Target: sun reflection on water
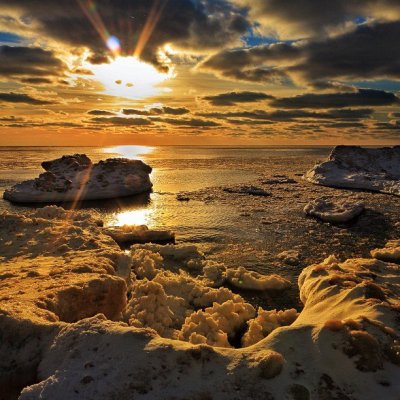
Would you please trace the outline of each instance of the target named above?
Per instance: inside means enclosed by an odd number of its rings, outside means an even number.
[[[154,147],[147,146],[131,145],[122,145],[120,146],[108,147],[103,149],[103,152],[107,154],[117,154],[125,158],[132,159],[140,159],[141,156],[150,154],[154,151]]]
[[[151,225],[152,217],[152,209],[140,209],[138,210],[134,210],[124,211],[117,214],[113,217],[109,223],[109,225],[115,226],[134,225]]]

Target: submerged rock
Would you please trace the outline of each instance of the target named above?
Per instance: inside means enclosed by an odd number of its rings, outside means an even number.
[[[46,171],[37,178],[19,183],[4,192],[4,199],[17,203],[71,202],[76,201],[106,199],[124,197],[150,191],[152,187],[149,175],[153,171],[151,167],[139,160],[130,160],[121,158],[110,159],[94,164],[85,154],[77,154],[70,156],[64,156],[56,160],[43,162],[42,166]]]
[[[354,189],[361,189],[381,192],[400,196],[400,146],[377,148],[364,148],[357,146],[336,146],[331,153],[328,160],[322,162],[316,165],[304,175],[305,179],[315,184],[334,187]]]
[[[312,201],[305,206],[304,211],[307,215],[321,219],[322,221],[334,223],[344,223],[350,221],[360,215],[365,208],[363,203],[359,202],[352,202],[345,199],[338,199],[338,200],[326,197],[322,197]]]

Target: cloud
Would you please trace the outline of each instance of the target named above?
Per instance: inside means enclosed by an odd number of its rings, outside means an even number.
[[[215,127],[220,126],[220,124],[214,121],[195,118],[187,119],[183,119],[165,118],[155,117],[157,118],[152,118],[152,121],[170,124],[171,125],[179,126],[194,127]]]
[[[1,14],[18,13],[21,19],[28,18],[39,26],[36,32],[73,47],[85,47],[90,49],[92,53],[90,60],[95,63],[106,61],[107,46],[101,36],[107,35],[118,38],[123,55],[140,54],[141,58],[162,68],[167,66],[158,58],[158,50],[169,42],[182,49],[188,49],[198,52],[221,48],[222,46],[238,44],[240,38],[250,27],[244,12],[226,0],[206,0],[202,1],[182,0],[167,1],[163,0],[148,1],[132,0],[97,0],[92,6],[88,1],[52,0],[14,0],[0,6]],[[97,28],[91,24],[90,20],[96,23]]]
[[[91,115],[100,116],[111,116],[115,115],[115,112],[104,110],[99,110],[95,109],[87,112],[87,114]]]
[[[400,99],[392,93],[380,90],[364,89],[360,89],[357,92],[343,93],[314,94],[314,93],[300,95],[292,97],[278,98],[270,102],[270,106],[280,108],[287,108],[291,109],[304,108],[324,109],[325,108],[342,108],[354,106],[368,107],[369,106],[387,106],[400,102]]]
[[[377,78],[400,79],[400,47],[397,39],[400,35],[400,21],[393,22],[366,23],[357,27],[353,30],[343,34],[317,40],[303,41],[292,43],[280,43],[220,51],[202,62],[197,68],[210,71],[227,78],[248,81],[257,81],[261,82],[273,79],[280,79],[289,78],[294,81],[306,82],[316,87],[326,81],[337,79],[348,80],[371,79]]]
[[[151,116],[164,114],[171,115],[182,115],[186,114],[190,112],[190,110],[185,107],[172,107],[164,106],[162,107],[155,107],[148,109],[124,109],[123,108],[122,113],[126,115],[140,115]]]
[[[269,95],[265,93],[259,92],[244,91],[240,92],[236,92],[222,93],[217,95],[207,96],[203,97],[203,99],[209,102],[213,105],[220,106],[229,106],[234,105],[238,103],[245,103],[256,102],[261,100],[265,100],[274,99],[274,96]]]
[[[328,35],[334,32],[342,31],[347,28],[371,19],[382,20],[394,20],[400,18],[400,3],[396,0],[333,0],[325,1],[321,4],[321,0],[297,0],[292,2],[279,0],[233,0],[237,5],[248,7],[251,17],[259,22],[264,33],[274,35],[282,39],[294,39]]]
[[[15,47],[4,45],[0,47],[0,76],[7,78],[8,80],[13,79],[19,80],[26,83],[35,84],[51,83],[51,77],[59,77],[64,76],[67,69],[66,65],[59,59],[56,56],[53,51],[44,50],[38,47]]]
[[[43,105],[54,104],[54,101],[50,101],[38,99],[30,96],[26,94],[9,92],[11,93],[0,93],[0,102],[19,103],[24,103],[34,105]]]
[[[267,111],[263,110],[245,111],[226,112],[222,113],[218,112],[204,113],[198,113],[197,115],[204,117],[221,119],[240,118],[244,118],[252,120],[259,120],[277,122],[286,122],[295,121],[303,119],[312,119],[329,120],[333,119],[346,120],[358,120],[364,118],[368,118],[372,115],[373,111],[372,109],[334,109],[326,112],[318,112],[302,110],[285,110]]]
[[[134,126],[145,126],[152,125],[152,122],[150,120],[143,118],[135,118],[113,117],[96,117],[91,119],[91,122],[117,126],[127,126],[125,127]]]

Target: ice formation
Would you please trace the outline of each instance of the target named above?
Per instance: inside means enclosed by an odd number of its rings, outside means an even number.
[[[289,265],[295,266],[299,264],[300,262],[299,258],[300,256],[299,251],[295,250],[287,250],[278,254],[277,257],[285,263]]]
[[[40,174],[38,178],[22,182],[5,191],[3,197],[12,202],[21,203],[71,202],[85,200],[107,199],[128,196],[150,191],[152,187],[149,175],[153,169],[141,161],[120,158],[105,160],[95,164],[84,154],[77,154],[70,156],[64,156],[56,160],[43,162],[42,166],[46,172]]]
[[[344,223],[352,220],[361,214],[364,210],[364,204],[361,202],[356,202],[343,199],[337,199],[326,197],[322,197],[309,202],[304,209],[305,214],[322,220],[322,221],[334,223]]]
[[[400,240],[392,240],[388,242],[387,242],[384,248],[379,249],[375,249],[370,252],[373,257],[383,261],[391,262],[395,263],[400,264]]]
[[[291,325],[295,321],[298,316],[297,310],[293,309],[279,311],[275,310],[268,311],[264,310],[260,307],[258,310],[256,318],[247,321],[248,326],[247,330],[242,338],[242,343],[244,347],[253,345],[268,336],[271,332],[279,327]]]
[[[237,287],[242,289],[259,290],[282,290],[286,289],[290,286],[290,282],[284,278],[278,275],[263,275],[258,273],[254,271],[250,271],[242,267],[235,269],[227,269],[227,280],[233,285]]]
[[[223,190],[228,193],[245,194],[256,196],[260,196],[264,197],[271,196],[271,193],[261,188],[250,185],[251,186],[241,186],[224,188]]]
[[[126,225],[122,226],[111,226],[104,229],[104,233],[110,236],[118,243],[124,244],[125,243],[166,243],[175,241],[175,235],[172,231],[164,230],[156,230],[150,229],[145,225]]]
[[[400,196],[400,146],[377,148],[364,148],[357,146],[336,146],[331,153],[328,160],[322,162],[316,165],[304,175],[305,179],[313,183],[328,186],[344,188],[361,189],[368,190],[397,195]]]
[[[212,288],[205,285],[204,263],[195,264],[201,274],[193,274],[185,260],[180,267],[165,262],[161,253],[142,245],[133,247],[131,254],[120,251],[118,245],[98,227],[95,216],[64,213],[61,209],[47,208],[27,215],[1,214],[0,240],[2,268],[0,272],[0,385],[3,398],[17,398],[21,400],[128,399],[271,399],[352,399],[357,400],[396,399],[400,390],[399,298],[400,294],[399,265],[375,259],[350,259],[340,263],[334,256],[304,269],[298,280],[303,309],[298,316],[295,310],[271,311],[260,309],[256,317],[254,307],[225,287]],[[245,347],[232,349],[233,341],[241,339]],[[173,253],[172,245],[166,253]],[[178,256],[173,263],[180,264]]]

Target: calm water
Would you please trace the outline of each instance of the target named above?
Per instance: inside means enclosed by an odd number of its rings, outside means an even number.
[[[151,179],[154,185],[153,193],[120,200],[87,203],[82,206],[92,208],[101,213],[106,224],[145,224],[152,228],[166,228],[175,231],[178,243],[197,244],[209,258],[224,262],[229,266],[243,266],[266,273],[278,273],[292,280],[295,289],[287,295],[287,306],[296,303],[296,279],[302,268],[312,262],[316,262],[333,253],[343,257],[368,256],[370,249],[383,244],[387,240],[399,236],[398,214],[400,198],[370,193],[354,193],[311,185],[300,179],[303,173],[329,154],[331,148],[189,147],[155,147],[121,146],[112,148],[30,147],[0,147],[0,210],[24,211],[27,207],[15,206],[1,199],[3,191],[18,182],[36,177],[42,170],[40,165],[42,161],[57,158],[66,154],[85,153],[94,161],[111,157],[139,158],[153,167]],[[310,199],[326,194],[337,196],[361,196],[369,208],[356,224],[342,229],[304,217],[302,209]],[[272,197],[260,197],[225,193],[222,188],[241,184],[254,184],[272,192]],[[300,265],[296,267],[284,265],[277,256],[281,251],[295,249],[300,252]],[[261,183],[259,179],[283,174],[296,180],[297,184],[268,186]],[[176,195],[183,191],[191,200],[187,202],[178,201]],[[250,294],[256,303],[261,295]],[[268,298],[269,305],[275,304]]]

